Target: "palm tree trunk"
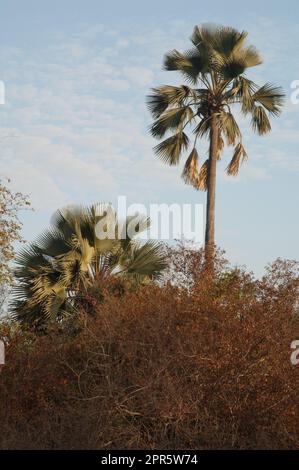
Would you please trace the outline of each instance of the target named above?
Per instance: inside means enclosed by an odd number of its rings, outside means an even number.
[[[205,248],[206,266],[209,268],[213,268],[213,263],[215,244],[215,208],[216,186],[216,169],[217,163],[218,141],[218,128],[217,117],[214,113],[211,117],[210,139],[209,160],[207,183],[207,197],[206,220],[205,243]]]

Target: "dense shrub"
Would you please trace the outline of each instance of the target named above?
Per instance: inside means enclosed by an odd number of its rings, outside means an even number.
[[[88,448],[123,449],[141,448],[154,449],[209,449],[213,448],[238,449],[274,448],[299,449],[299,369],[290,363],[290,343],[299,336],[298,297],[298,276],[295,263],[279,260],[269,267],[264,278],[258,281],[242,269],[231,269],[219,258],[213,277],[202,272],[201,252],[197,254],[178,250],[173,256],[174,272],[182,271],[186,281],[184,290],[171,281],[162,286],[146,286],[135,292],[125,290],[112,295],[108,285],[105,301],[99,303],[93,316],[80,312],[76,319],[51,327],[47,334],[39,335],[6,326],[7,363],[0,374],[0,419],[1,425],[0,448],[84,449]]]

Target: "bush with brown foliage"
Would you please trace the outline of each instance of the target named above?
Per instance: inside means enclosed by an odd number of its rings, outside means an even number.
[[[219,257],[214,276],[209,276],[202,271],[202,254],[178,249],[172,255],[172,273],[168,277],[169,281],[180,271],[186,282],[184,289],[175,282],[168,282],[162,286],[146,286],[135,292],[125,290],[111,296],[111,286],[107,286],[108,296],[97,305],[95,314],[91,316],[81,312],[76,319],[51,327],[46,335],[37,335],[4,325],[2,335],[7,337],[7,363],[0,374],[0,395],[1,449],[137,449],[299,449],[299,369],[290,363],[290,343],[299,337],[298,292],[298,266],[293,262],[278,260],[269,268],[262,280],[255,280],[252,275],[241,269],[231,269]]]

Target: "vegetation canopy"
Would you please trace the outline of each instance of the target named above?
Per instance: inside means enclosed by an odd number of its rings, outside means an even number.
[[[0,389],[0,418],[1,424],[0,449],[261,449],[299,449],[298,369],[290,364],[290,343],[299,335],[298,294],[298,266],[295,262],[279,260],[269,266],[263,278],[257,281],[248,271],[230,267],[219,255],[215,260],[215,277],[204,275],[204,251],[177,249],[169,253],[171,268],[178,274],[179,284],[173,285],[169,282],[162,286],[151,284],[142,286],[137,290],[126,290],[123,295],[108,295],[104,303],[95,307],[93,316],[87,315],[85,307],[81,307],[81,327],[71,336],[65,320],[53,324],[47,335],[37,335],[12,325],[0,325],[0,331],[6,339],[6,365],[1,372]]]

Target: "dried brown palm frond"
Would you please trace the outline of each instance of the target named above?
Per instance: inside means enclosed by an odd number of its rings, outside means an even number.
[[[197,148],[193,148],[186,162],[183,170],[182,175],[181,175],[185,183],[194,186],[196,189],[198,186],[198,176],[199,178],[198,169],[198,153],[196,149]]]
[[[207,189],[208,168],[209,166],[209,159],[207,159],[201,167],[199,173],[198,177],[197,188],[203,191],[206,191]]]
[[[259,134],[259,135],[263,135],[267,133],[271,130],[271,125],[268,117],[265,110],[262,106],[255,106],[252,113],[252,118],[251,123],[253,130]]]
[[[217,158],[218,162],[221,158],[221,156],[224,146],[224,141],[221,135],[221,132],[219,132],[218,141]]]
[[[238,125],[232,113],[223,111],[219,114],[219,119],[220,127],[226,139],[227,143],[227,145],[235,145],[236,140],[240,138],[241,137],[241,133]]]
[[[243,161],[248,159],[248,157],[246,152],[241,142],[235,147],[235,150],[231,161],[226,169],[228,175],[235,176],[238,174],[239,168]]]

